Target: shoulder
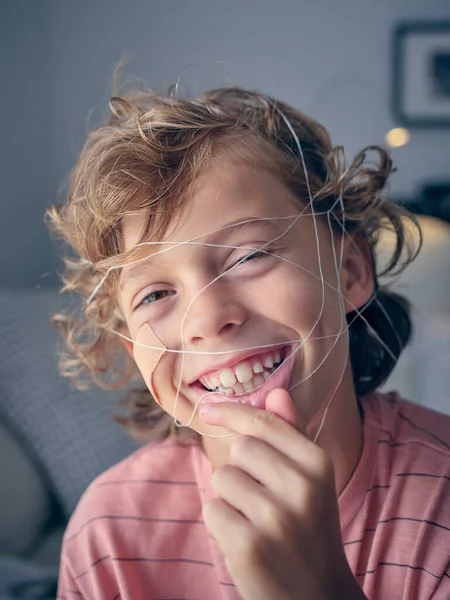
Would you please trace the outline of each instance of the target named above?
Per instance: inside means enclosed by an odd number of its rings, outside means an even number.
[[[410,450],[415,446],[432,455],[441,456],[443,461],[447,461],[450,457],[450,416],[435,411],[429,408],[418,405],[401,398],[395,391],[387,394],[375,393],[362,399],[362,404],[364,412],[365,425],[379,431],[379,439],[386,439],[393,447],[409,446]]]
[[[427,408],[416,405],[399,397],[396,393],[386,394],[377,393],[363,400],[364,416],[364,433],[373,449],[372,485],[376,487],[380,484],[391,487],[390,493],[397,503],[401,500],[402,506],[409,504],[414,500],[424,507],[434,505],[433,510],[445,514],[450,526],[450,505],[443,500],[448,495],[450,480],[450,417]]]
[[[374,394],[364,406],[365,414],[364,430],[373,445],[373,463],[370,487],[373,501],[377,497],[379,503],[374,501],[372,508],[378,506],[385,518],[398,521],[399,514],[406,515],[415,523],[430,519],[430,515],[442,525],[440,533],[450,533],[450,505],[446,500],[449,492],[450,478],[450,417],[409,402],[393,394]],[[446,536],[447,546],[450,539]]]
[[[99,589],[112,598],[121,580],[138,582],[143,575],[135,566],[140,564],[141,556],[146,562],[148,557],[174,556],[173,546],[184,539],[191,539],[191,528],[202,527],[200,493],[202,466],[206,459],[201,445],[193,440],[185,441],[169,438],[162,442],[147,444],[96,478],[82,496],[69,522],[64,536],[61,553],[60,590],[69,589],[85,598],[98,597]],[[149,582],[150,574],[145,571],[145,582]]]
[[[108,527],[112,520],[138,518],[145,513],[158,512],[158,505],[164,504],[166,508],[180,496],[180,488],[184,491],[183,495],[185,498],[187,489],[196,494],[198,487],[195,466],[196,459],[202,451],[199,443],[193,440],[179,441],[173,438],[169,438],[161,442],[155,442],[147,444],[97,477],[90,485],[80,499],[67,527],[64,538],[66,542],[79,535],[81,531],[89,529],[92,524],[97,522],[95,529]]]
[[[371,449],[369,459],[363,464],[369,474],[365,481],[364,502],[359,514],[358,531],[353,530],[351,535],[357,535],[361,543],[357,546],[351,541],[348,550],[349,555],[353,552],[353,561],[360,561],[358,571],[362,577],[368,576],[366,584],[370,590],[373,580],[382,589],[391,589],[394,581],[399,585],[403,579],[403,590],[413,590],[415,597],[431,597],[431,591],[440,579],[447,585],[448,575],[448,558],[450,550],[450,506],[448,499],[450,480],[450,417],[402,399],[396,393],[386,394],[376,393],[362,399],[365,441]],[[418,590],[423,590],[419,596],[415,595]]]

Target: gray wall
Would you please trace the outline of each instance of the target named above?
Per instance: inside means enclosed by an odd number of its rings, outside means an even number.
[[[247,1],[175,0],[169,1],[131,0],[60,1],[56,0],[0,0],[1,93],[0,98],[1,131],[0,148],[1,197],[0,202],[0,286],[7,287],[46,285],[54,282],[58,267],[53,246],[41,221],[46,206],[55,200],[78,153],[88,124],[96,124],[105,112],[113,68],[125,53],[131,58],[126,77],[137,76],[159,90],[181,78],[181,88],[195,94],[208,87],[233,83],[258,89],[281,98],[311,113],[328,127],[335,142],[346,146],[349,155],[369,143],[383,143],[385,132],[396,125],[389,111],[391,30],[398,21],[416,19],[450,19],[449,0],[335,0]],[[414,131],[410,144],[393,152],[399,171],[394,177],[390,188],[394,195],[412,195],[424,178],[448,178],[450,147],[449,131]]]

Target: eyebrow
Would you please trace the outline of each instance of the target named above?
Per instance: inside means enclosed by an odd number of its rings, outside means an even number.
[[[198,238],[181,242],[173,241],[173,247],[184,244],[189,245],[196,243],[203,244],[197,241],[202,238],[205,243],[214,243],[206,239],[217,241],[231,235],[237,231],[248,229],[264,228],[273,232],[279,231],[279,224],[269,218],[245,217],[224,225],[221,229],[217,230]],[[154,262],[155,256],[158,261],[160,255],[154,254],[145,259],[128,267],[124,267],[121,273],[119,286],[122,291],[133,281],[138,279],[146,273],[149,267]]]

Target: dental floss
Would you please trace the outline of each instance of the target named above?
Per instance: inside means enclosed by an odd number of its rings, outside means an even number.
[[[317,367],[306,377],[289,388],[290,391],[313,376],[324,363],[337,344],[342,335],[348,331],[351,323],[344,327],[345,317],[344,298],[342,294],[339,275],[342,265],[344,235],[349,235],[344,226],[345,214],[341,193],[335,204],[340,202],[342,215],[342,223],[337,219],[332,207],[327,211],[316,213],[301,143],[294,129],[286,116],[271,99],[266,98],[269,104],[276,110],[287,126],[296,143],[304,171],[309,200],[308,204],[300,214],[285,217],[250,219],[242,223],[256,221],[294,219],[284,232],[260,248],[250,249],[260,252],[266,247],[286,235],[301,216],[312,216],[314,225],[319,272],[319,276],[299,265],[276,255],[280,260],[285,260],[320,280],[322,301],[319,315],[306,338],[288,342],[300,344],[285,360],[292,359],[307,341],[335,337],[335,342]],[[177,427],[188,427],[192,421],[199,405],[206,396],[220,393],[211,391],[205,393],[198,401],[188,422],[183,424],[176,417],[176,408],[181,387],[185,354],[206,354],[211,355],[231,353],[236,351],[210,352],[186,351],[183,336],[183,329],[189,309],[199,294],[241,263],[239,262],[230,269],[221,274],[196,293],[189,303],[182,320],[181,332],[182,350],[169,350],[156,335],[148,322],[147,332],[150,337],[150,345],[139,343],[114,330],[109,330],[136,344],[159,352],[151,360],[149,388],[156,402],[162,406],[153,381],[154,373],[162,357],[169,351],[182,354],[182,362],[174,407],[174,422]],[[339,266],[336,259],[334,243],[332,245],[338,285],[337,289],[324,280],[322,269],[319,238],[316,217],[326,213],[332,239],[334,240],[330,214],[343,230]],[[326,284],[337,292],[341,307],[341,328],[336,335],[313,338],[312,333],[323,315]],[[313,441],[316,442],[323,428],[330,405],[343,378],[348,361],[349,351],[348,345],[342,373],[332,393],[319,408],[311,418],[306,431],[311,429],[318,417],[323,410],[322,419]],[[236,225],[236,224],[223,227],[183,242],[145,242],[135,245],[135,248],[147,245],[168,245],[169,247],[154,253],[159,254],[182,245],[200,245],[233,249],[237,247],[197,242],[201,238]],[[87,300],[88,305],[105,281],[111,271],[146,260],[146,256],[124,265],[110,267],[95,288]],[[391,355],[394,361],[398,359],[379,337],[358,309],[354,306],[356,314],[355,319],[359,317],[368,325],[383,346]],[[227,437],[235,434],[215,435],[199,433],[211,437]],[[394,325],[384,309],[383,312],[395,331]],[[274,346],[272,345],[253,347],[247,349],[257,349]],[[382,305],[375,296],[369,302],[376,301],[379,306]],[[307,208],[311,208],[311,215],[304,215]]]
[[[150,338],[150,342],[155,344],[155,347],[159,350],[151,360],[150,358],[150,365],[146,364],[150,367],[150,378],[148,382],[149,388],[152,396],[159,406],[163,407],[158,393],[154,384],[153,378],[156,368],[159,363],[161,359],[167,352],[167,348],[164,344],[158,337],[148,322],[147,323],[147,334]],[[156,346],[156,344],[160,344],[160,347]]]

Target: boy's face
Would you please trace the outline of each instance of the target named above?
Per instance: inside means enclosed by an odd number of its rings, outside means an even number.
[[[194,193],[172,224],[163,241],[175,243],[170,250],[168,245],[149,247],[149,260],[122,270],[120,301],[134,345],[133,354],[144,380],[155,392],[165,410],[194,429],[206,433],[220,434],[219,429],[205,425],[193,412],[202,396],[206,401],[235,400],[264,408],[267,393],[276,386],[288,389],[300,414],[308,422],[339,385],[349,390],[348,346],[345,313],[367,301],[372,289],[370,270],[360,251],[350,240],[331,232],[326,216],[313,218],[291,191],[269,172],[251,166],[239,166],[223,161],[199,179]],[[129,250],[138,242],[147,216],[143,213],[126,218],[123,228],[124,249]],[[144,347],[156,344],[153,332],[169,351],[164,353]],[[265,219],[233,227],[228,225],[255,219]],[[174,245],[195,238],[196,244]],[[339,283],[346,300],[342,299],[337,290]],[[254,249],[263,248],[267,253],[255,254]],[[303,211],[301,218],[279,219],[298,215]],[[342,267],[338,273],[342,247]],[[209,389],[219,392],[207,395]]]

